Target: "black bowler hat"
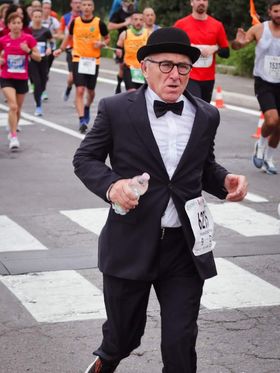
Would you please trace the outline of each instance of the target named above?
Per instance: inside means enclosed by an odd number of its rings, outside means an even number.
[[[175,53],[182,54],[187,56],[191,59],[192,63],[196,62],[200,55],[200,49],[190,46],[190,41],[188,35],[182,30],[177,28],[171,27],[167,27],[165,28],[160,28],[152,33],[149,37],[146,45],[139,48],[137,54],[137,58],[139,62],[143,60],[148,56],[152,54],[161,53]]]

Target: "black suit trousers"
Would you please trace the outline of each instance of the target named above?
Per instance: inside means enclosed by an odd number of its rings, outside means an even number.
[[[181,228],[170,228],[165,231],[164,237],[159,239],[154,265],[157,269],[157,276],[154,281],[137,281],[117,278],[103,274],[104,286],[104,296],[107,315],[107,320],[103,326],[103,339],[101,347],[93,353],[102,358],[116,363],[130,354],[132,350],[139,346],[143,335],[146,323],[146,314],[151,287],[154,287],[160,305],[161,315],[161,347],[164,373],[196,373],[196,354],[195,347],[197,335],[197,320],[204,281],[199,276],[195,267]]]

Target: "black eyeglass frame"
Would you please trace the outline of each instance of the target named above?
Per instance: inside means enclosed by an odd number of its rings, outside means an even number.
[[[144,60],[153,63],[158,64],[159,68],[162,73],[167,74],[171,72],[173,69],[176,65],[179,75],[185,76],[189,74],[193,66],[192,64],[184,63],[175,63],[171,61],[167,60],[160,61],[156,61],[149,58],[147,58]],[[164,63],[168,63],[172,66],[169,71],[163,71],[162,68],[162,64]],[[187,68],[188,68],[188,71],[185,73],[180,72],[180,67]]]

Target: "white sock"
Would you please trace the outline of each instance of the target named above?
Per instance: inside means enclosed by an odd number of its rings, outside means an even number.
[[[273,158],[276,148],[271,148],[273,147],[268,146],[266,150],[265,159],[273,159]]]
[[[262,146],[267,146],[268,138],[266,137],[260,136],[260,137],[258,141],[259,145]]]

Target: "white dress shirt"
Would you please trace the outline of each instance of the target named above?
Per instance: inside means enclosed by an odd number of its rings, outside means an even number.
[[[195,106],[184,96],[182,95],[178,98],[177,102],[183,100],[184,102],[184,108],[181,116],[169,111],[161,117],[157,118],[154,113],[153,104],[155,100],[163,101],[152,89],[148,87],[145,94],[149,119],[152,131],[158,146],[163,161],[170,179],[171,179],[173,174],[188,143],[192,129],[196,110]],[[163,227],[180,227],[181,225],[175,206],[171,197],[162,218],[161,225]]]

